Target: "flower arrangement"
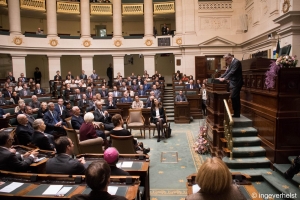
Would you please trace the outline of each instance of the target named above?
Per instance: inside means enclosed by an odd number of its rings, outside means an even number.
[[[204,154],[208,153],[208,148],[209,150],[208,145],[209,145],[206,138],[207,136],[207,125],[206,127],[205,125],[200,127],[200,131],[195,143],[194,143],[193,147],[195,152],[199,153],[200,154]]]
[[[275,79],[277,75],[280,68],[289,68],[296,67],[298,60],[295,58],[297,58],[296,54],[295,56],[291,56],[285,55],[287,56],[280,56],[276,61],[271,61],[270,68],[265,74],[266,76],[265,80],[265,84],[268,90],[269,89],[274,88],[275,83]]]

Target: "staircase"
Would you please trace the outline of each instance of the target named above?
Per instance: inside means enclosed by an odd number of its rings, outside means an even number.
[[[165,113],[167,117],[169,123],[170,122],[174,122],[174,103],[173,90],[172,86],[167,86],[169,87],[165,87],[164,92],[163,102],[161,103],[163,103],[163,107],[166,109],[166,113]]]
[[[269,192],[272,194],[282,194],[298,193],[297,198],[290,198],[293,199],[299,199],[300,197],[299,184],[300,186],[300,174],[294,176],[293,180],[286,180],[282,174],[292,165],[288,164],[274,164],[275,171],[270,170],[270,162],[266,156],[266,151],[261,145],[261,141],[257,134],[257,130],[252,127],[252,121],[242,115],[241,118],[233,118],[234,122],[232,133],[233,148],[232,151],[232,160],[228,157],[224,157],[223,160],[227,165],[232,172],[240,172],[243,174],[247,174],[251,176],[251,181],[263,181],[263,184],[260,184],[260,182],[252,183],[260,193],[265,194]],[[228,149],[224,148],[224,152],[228,152]],[[293,156],[294,159],[297,156]]]

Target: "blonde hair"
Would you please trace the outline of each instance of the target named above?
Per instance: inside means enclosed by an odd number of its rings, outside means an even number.
[[[212,157],[214,158],[208,158],[202,165],[198,171],[195,182],[201,187],[200,193],[216,194],[219,194],[223,192],[231,186],[232,182],[232,176],[228,168],[224,162],[220,159],[216,157]]]

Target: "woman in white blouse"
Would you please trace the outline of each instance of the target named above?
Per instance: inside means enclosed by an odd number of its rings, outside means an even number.
[[[144,107],[143,102],[144,101],[140,101],[138,96],[136,94],[135,99],[132,103],[132,108],[135,109],[140,109]]]
[[[80,79],[80,78],[81,77],[77,76],[76,77],[75,83],[77,84],[82,81]]]
[[[200,93],[202,96],[202,105],[203,115],[206,116],[207,116],[207,105],[206,107],[207,96],[205,84],[202,84],[202,88],[200,89]]]
[[[15,87],[14,91],[21,91],[23,89],[22,84],[22,82],[18,82],[16,87]]]

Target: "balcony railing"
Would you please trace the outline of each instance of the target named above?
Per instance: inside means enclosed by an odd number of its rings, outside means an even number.
[[[65,13],[76,14],[80,14],[80,2],[57,2],[57,12],[60,13]]]
[[[155,3],[153,4],[154,10],[154,14],[162,14],[171,13],[175,13],[175,6],[174,2],[168,2],[164,3]]]
[[[0,7],[2,5],[3,6],[7,6],[7,0],[0,0]]]
[[[143,15],[143,4],[122,4],[122,15]]]
[[[112,4],[106,4],[108,3],[102,4],[97,4],[94,3],[90,4],[90,9],[91,15],[110,15],[114,14],[112,12]]]
[[[201,11],[212,11],[223,10],[227,10],[231,11],[232,9],[232,1],[217,1],[215,2],[199,2],[198,5],[198,10]]]
[[[46,11],[45,0],[21,0],[20,3],[21,10],[22,9],[36,10],[41,11]]]

